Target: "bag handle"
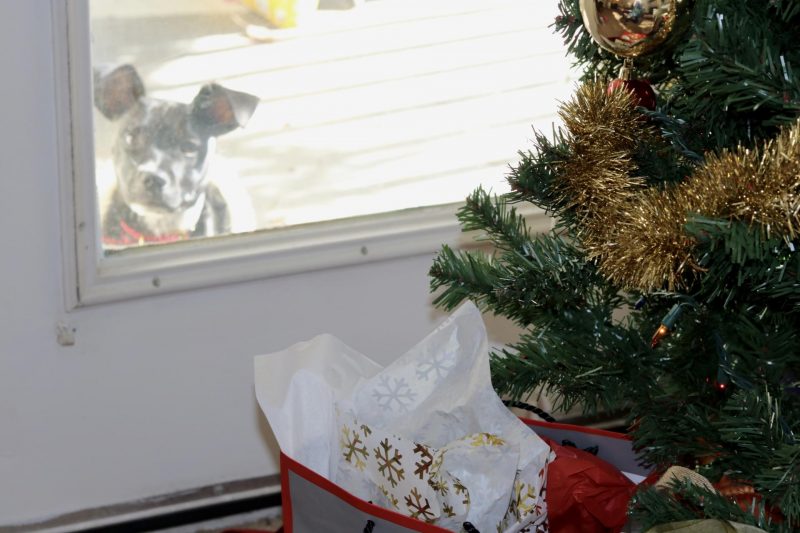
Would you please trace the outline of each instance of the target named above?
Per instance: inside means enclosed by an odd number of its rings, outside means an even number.
[[[463,528],[466,533],[481,533],[469,522],[463,522]],[[375,527],[375,523],[371,520],[367,520],[366,524],[363,530],[363,533],[372,533]]]
[[[554,423],[558,421],[545,411],[533,405],[523,402],[515,400],[503,400],[503,403],[508,407],[518,408],[526,410],[531,412],[535,414],[547,422]]]

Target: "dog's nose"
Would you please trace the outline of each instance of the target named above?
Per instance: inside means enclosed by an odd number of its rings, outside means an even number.
[[[161,192],[166,184],[166,179],[158,175],[154,174],[147,174],[144,178],[144,184],[146,189],[152,192]]]

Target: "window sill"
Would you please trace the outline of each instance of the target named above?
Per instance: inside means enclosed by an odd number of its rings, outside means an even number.
[[[211,286],[377,261],[435,252],[444,244],[462,248],[478,246],[473,234],[461,232],[455,214],[459,206],[455,204],[417,209],[359,218],[238,235],[130,250],[97,260],[94,268],[80,269],[75,306],[89,305],[170,292],[196,289]],[[548,231],[550,220],[542,211],[531,209],[525,215],[533,232]]]

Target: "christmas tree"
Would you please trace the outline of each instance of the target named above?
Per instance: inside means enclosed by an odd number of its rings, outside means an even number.
[[[800,358],[800,122],[800,0],[560,0],[560,17],[553,23],[583,73],[580,88],[559,110],[563,125],[548,135],[539,133],[507,176],[511,191],[498,197],[478,188],[457,215],[465,230],[477,230],[494,245],[495,252],[441,250],[430,271],[437,304],[449,310],[470,298],[485,310],[510,318],[526,330],[515,344],[492,354],[493,382],[499,393],[518,400],[540,390],[556,400],[557,408],[623,414],[642,459],[658,469],[680,464],[708,478],[714,488],[675,479],[666,491],[642,487],[632,501],[631,512],[644,528],[681,520],[714,518],[752,525],[770,532],[797,531],[800,525]],[[556,217],[552,232],[533,236],[515,206],[530,202]],[[632,79],[618,80],[621,70],[633,72]]]

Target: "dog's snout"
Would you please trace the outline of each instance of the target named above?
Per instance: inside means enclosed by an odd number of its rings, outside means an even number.
[[[157,192],[162,191],[168,181],[164,178],[156,174],[148,174],[144,176],[143,181],[146,189],[152,192]]]

